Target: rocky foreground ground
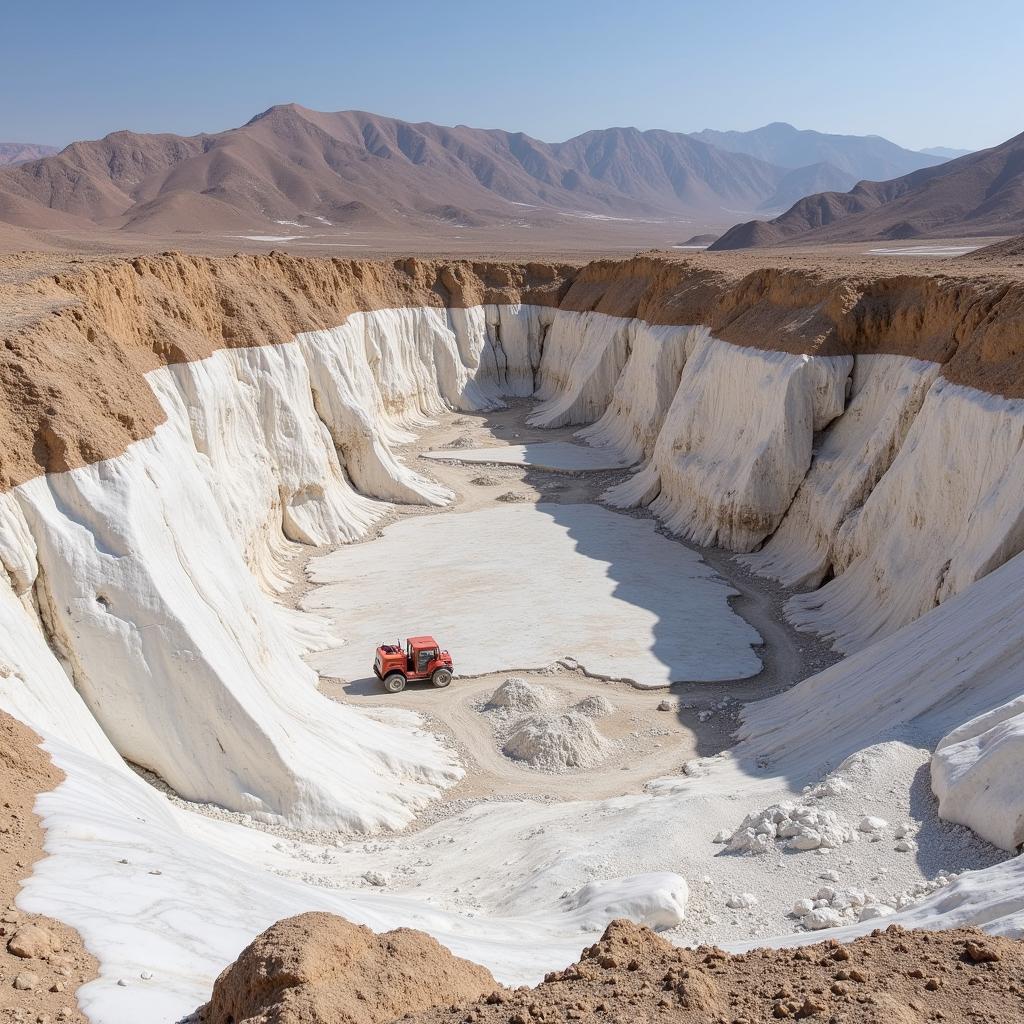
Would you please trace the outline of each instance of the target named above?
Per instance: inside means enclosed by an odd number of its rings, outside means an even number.
[[[691,1024],[738,1024],[791,1019],[886,1024],[937,1021],[1020,1022],[1024,1017],[1024,943],[967,929],[942,932],[912,931],[893,925],[845,945],[832,941],[791,949],[758,949],[735,955],[709,945],[686,950],[672,946],[649,929],[621,920],[611,923],[600,941],[584,950],[578,963],[550,974],[537,987],[509,989],[496,984],[487,971],[458,958],[423,934],[403,929],[380,936],[332,915],[313,913],[281,921],[255,940],[218,979],[211,1002],[197,1014],[203,1024],[379,1024],[399,1019],[424,1024],[537,1024],[567,1021],[614,1022],[664,1021]]]

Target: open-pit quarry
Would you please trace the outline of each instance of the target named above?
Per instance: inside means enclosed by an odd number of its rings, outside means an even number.
[[[63,1003],[101,1024],[180,1021],[209,1000],[217,976],[274,921],[324,911],[376,931],[414,927],[509,986],[530,985],[574,962],[619,917],[658,932],[609,933],[591,960],[630,963],[616,943],[656,943],[636,961],[665,971],[675,948],[712,944],[734,952],[862,937],[888,958],[878,926],[1024,933],[1024,470],[1024,283],[979,271],[853,273],[653,256],[586,264],[301,259],[284,255],[204,257],[170,253],[133,259],[8,257],[3,265],[0,373],[0,700],[7,747],[33,750],[33,731],[52,763],[7,778],[16,827],[5,832],[6,936],[41,914],[54,944],[21,959],[37,979],[5,997],[31,1020]],[[371,671],[376,644],[432,632],[456,659],[452,686],[386,693]],[[837,1013],[849,991],[833,979],[776,1017]],[[467,964],[435,1001],[489,992],[490,977]],[[497,995],[479,1013],[443,1019],[529,1020]],[[230,996],[221,992],[204,1019],[242,1024]],[[431,1005],[409,997],[377,1011],[380,1020]],[[723,995],[705,1019],[745,1020]]]

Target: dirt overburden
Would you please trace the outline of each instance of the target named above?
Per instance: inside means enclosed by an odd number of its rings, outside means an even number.
[[[368,931],[326,914],[308,914],[279,923],[258,938],[218,980],[211,1003],[201,1012],[205,1024],[299,1024],[373,1024],[398,1018],[418,1024],[539,1024],[569,1020],[602,1022],[669,1021],[684,1024],[753,1024],[756,1020],[801,1019],[869,1024],[983,1020],[992,1024],[1018,1022],[1024,1012],[1024,943],[967,929],[942,932],[908,931],[894,925],[844,945],[831,941],[793,949],[759,949],[732,955],[716,947],[676,948],[648,929],[624,920],[611,922],[600,941],[584,950],[578,963],[547,975],[536,988],[501,989],[482,968],[474,968],[420,933],[403,930],[374,938]]]

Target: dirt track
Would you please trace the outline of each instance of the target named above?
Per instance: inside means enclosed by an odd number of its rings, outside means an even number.
[[[447,794],[451,800],[495,795],[579,799],[584,778],[587,798],[600,799],[641,790],[647,780],[679,771],[687,760],[697,756],[697,738],[689,720],[696,724],[696,712],[689,712],[682,721],[673,713],[656,711],[658,703],[666,698],[663,692],[637,690],[627,685],[588,679],[580,673],[561,671],[556,674],[509,672],[467,679],[456,679],[450,688],[437,691],[427,684],[411,686],[398,695],[382,694],[380,688],[365,680],[350,684],[325,683],[322,688],[328,695],[338,696],[359,706],[404,707],[427,715],[432,728],[446,736],[459,747],[469,769],[467,778]],[[615,704],[617,713],[599,721],[598,728],[605,736],[622,741],[622,748],[599,767],[555,773],[540,771],[502,755],[489,720],[480,708],[504,679],[515,675],[552,690],[569,705],[598,692]],[[701,726],[709,734],[713,729],[723,746],[728,745],[729,720],[722,718],[714,725]]]

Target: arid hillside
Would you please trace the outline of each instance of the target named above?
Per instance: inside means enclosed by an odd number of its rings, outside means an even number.
[[[779,210],[815,190],[848,187],[868,170],[930,165],[940,159],[911,153],[883,140],[821,136],[829,145],[761,146],[749,154],[727,133],[705,133],[700,137],[666,131],[613,128],[590,131],[562,143],[545,143],[520,132],[411,123],[358,111],[324,113],[289,104],[272,107],[237,129],[188,137],[119,131],[96,141],[76,142],[57,154],[19,150],[19,165],[0,173],[0,220],[16,227],[41,230],[114,230],[138,234],[275,232],[284,235],[311,229],[401,231],[431,226],[448,234],[490,226],[586,228],[588,221],[668,220],[727,224],[738,211]]]
[[[861,181],[848,192],[824,192],[803,198],[782,215],[768,222],[756,220],[736,225],[711,247],[720,250],[772,245],[787,241],[815,244],[882,239],[901,239],[1018,234],[1024,227],[1024,133],[995,147],[886,181]]]
[[[696,211],[721,213],[722,207],[754,209],[775,193],[787,171],[746,155],[724,152],[681,134],[620,128],[591,132],[560,144],[546,144],[521,133],[409,123],[362,112],[321,113],[293,105],[274,106],[238,129],[189,137],[118,132],[94,142],[77,142],[59,153],[0,174],[0,219],[22,227],[81,226],[82,222],[140,232],[235,230],[307,225],[391,227],[425,223],[472,227],[490,223],[542,223],[553,217],[644,217]]]

